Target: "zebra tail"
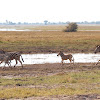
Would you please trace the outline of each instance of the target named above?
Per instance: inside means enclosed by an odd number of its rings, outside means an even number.
[[[25,61],[23,59],[22,56],[21,57],[23,62]]]

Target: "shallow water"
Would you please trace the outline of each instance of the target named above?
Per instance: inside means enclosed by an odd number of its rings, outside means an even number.
[[[23,29],[18,29],[6,28],[1,28],[0,31],[44,31],[42,30],[35,30],[25,29],[21,30]],[[62,31],[60,30],[45,30],[48,31]]]
[[[52,63],[60,63],[61,62],[61,58],[59,55],[58,57],[56,53],[52,53],[54,54],[32,54],[22,55],[25,61],[25,64],[37,64]],[[97,62],[100,58],[100,54],[91,54],[93,53],[86,54],[82,53],[78,53],[76,54],[72,54],[76,63],[86,63]],[[68,61],[64,61],[67,62],[69,63],[69,60],[66,60]]]
[[[31,31],[27,29],[23,30],[20,30],[7,28],[3,28],[1,29],[0,30],[1,31]]]
[[[56,53],[52,53],[54,54],[22,54],[22,56],[24,60],[23,64],[38,64],[53,63],[61,63],[61,57],[56,55],[58,54]],[[77,63],[92,63],[97,62],[100,58],[100,54],[96,54],[88,53],[90,54],[79,53],[75,53],[77,54],[72,54],[74,58],[74,62]],[[15,63],[15,62],[14,59],[11,63],[12,67]],[[69,60],[65,60],[67,61],[64,61],[64,63],[70,63]],[[1,66],[4,66],[4,63],[2,63]],[[19,65],[20,65],[19,61],[18,64]]]

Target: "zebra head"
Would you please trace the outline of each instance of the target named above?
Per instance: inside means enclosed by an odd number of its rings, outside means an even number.
[[[100,52],[100,46],[98,45],[97,45],[95,50],[94,53]]]

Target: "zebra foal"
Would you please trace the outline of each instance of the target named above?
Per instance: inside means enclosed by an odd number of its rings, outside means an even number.
[[[7,63],[10,68],[11,66],[11,60],[8,55],[2,54],[0,54],[0,62],[1,60],[0,65],[3,61],[5,63],[4,68]]]

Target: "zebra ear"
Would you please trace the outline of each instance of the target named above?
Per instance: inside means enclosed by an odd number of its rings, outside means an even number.
[[[100,47],[98,44],[96,47]]]
[[[59,52],[62,53],[62,51]]]

